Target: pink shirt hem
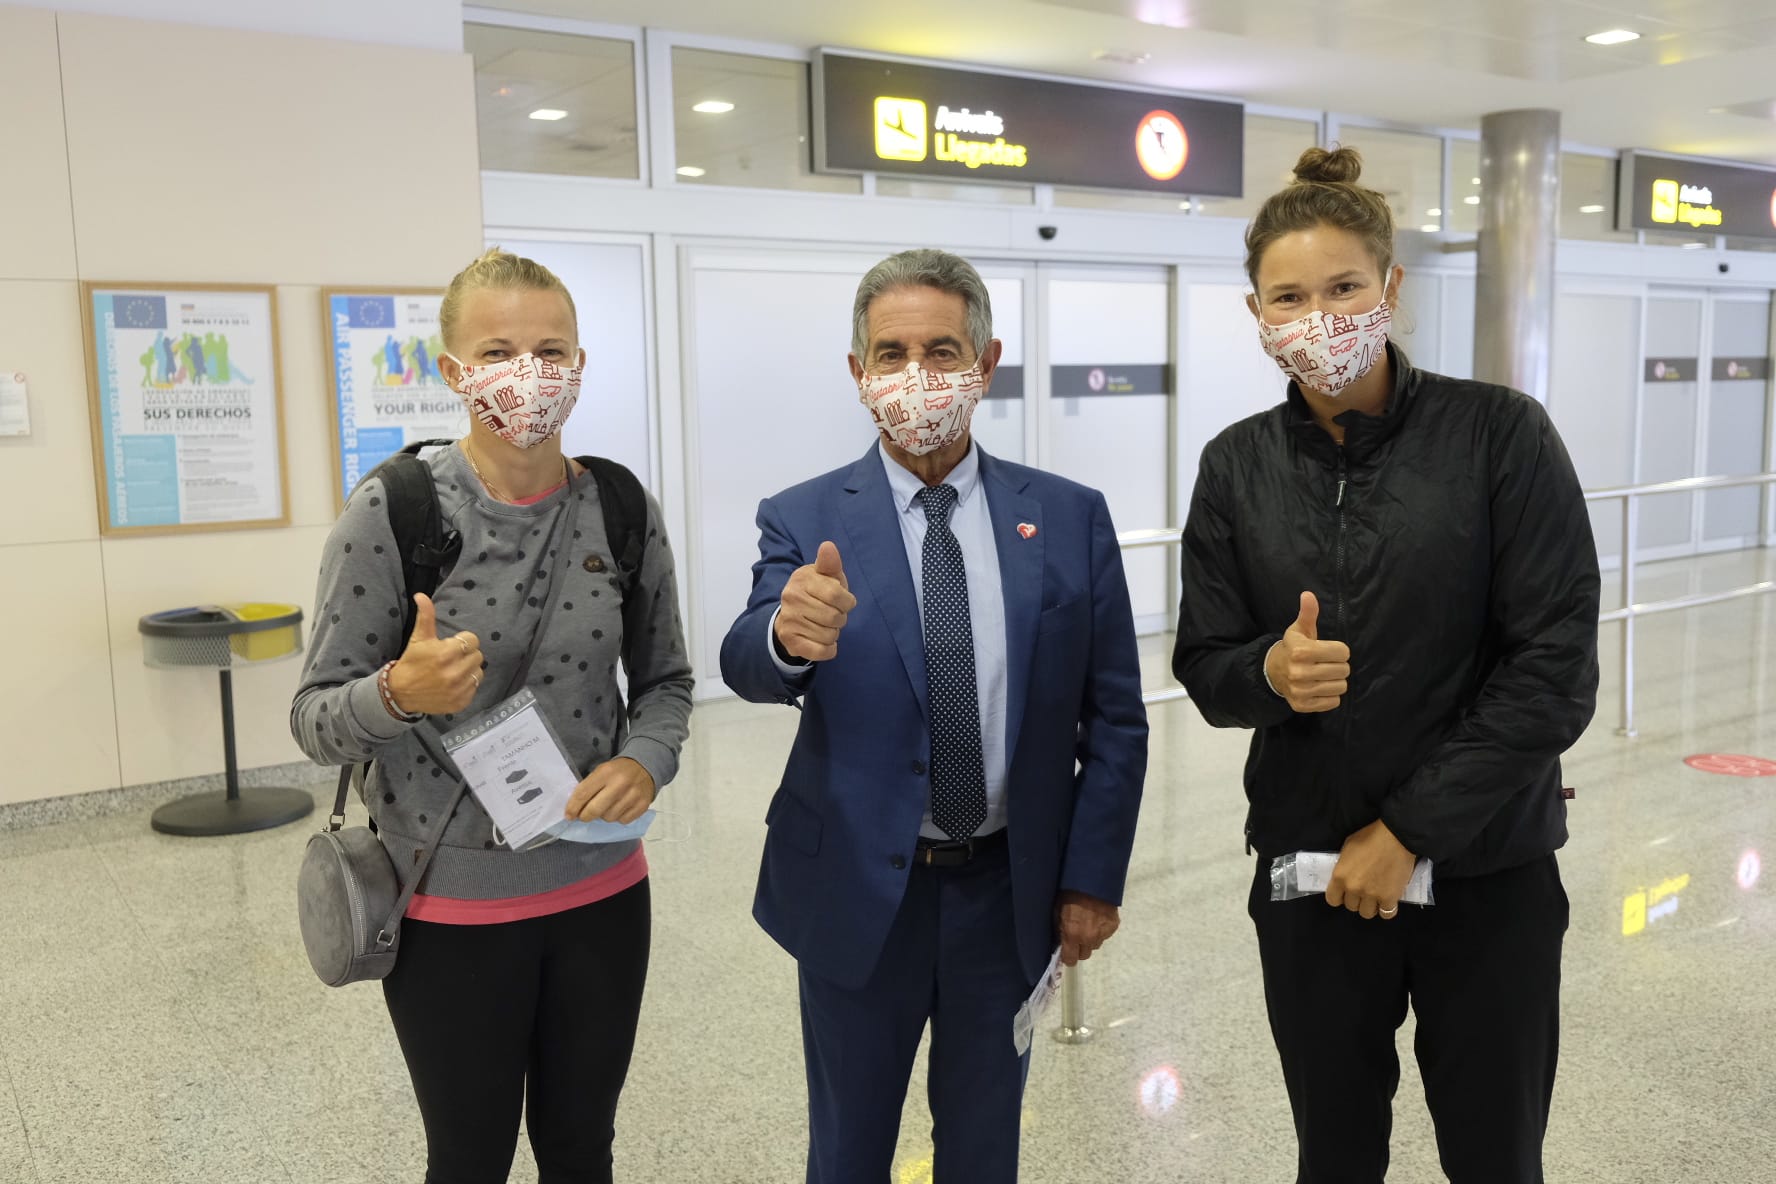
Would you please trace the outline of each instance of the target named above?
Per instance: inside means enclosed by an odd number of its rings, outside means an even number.
[[[417,894],[411,900],[406,915],[410,919],[443,924],[466,925],[495,924],[536,918],[563,912],[612,897],[634,886],[647,877],[648,868],[643,847],[638,845],[634,853],[616,865],[583,880],[548,892],[519,897],[491,899],[467,899]]]

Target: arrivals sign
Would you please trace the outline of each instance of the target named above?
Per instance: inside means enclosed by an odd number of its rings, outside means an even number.
[[[1718,163],[1632,151],[1621,154],[1619,172],[1618,228],[1658,231],[1692,231],[1741,237],[1776,238],[1776,169]]]
[[[1048,184],[1210,196],[1242,195],[1244,110],[1241,103],[981,72],[820,50],[814,60],[814,168],[828,172],[873,172],[944,179]]]

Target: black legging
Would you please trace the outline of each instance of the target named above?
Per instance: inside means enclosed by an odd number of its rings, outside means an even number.
[[[426,1184],[503,1184],[515,1154],[521,1106],[525,1111],[541,1184],[605,1184],[612,1180],[613,1120],[631,1056],[648,963],[651,913],[647,880],[613,897],[552,916],[500,924],[456,925],[404,921],[396,969],[384,982],[385,999],[411,1075],[426,1130],[428,1153]]]

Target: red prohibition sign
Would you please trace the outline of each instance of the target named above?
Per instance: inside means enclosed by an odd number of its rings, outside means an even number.
[[[1189,153],[1189,138],[1180,117],[1165,109],[1155,109],[1144,116],[1137,127],[1135,148],[1138,161],[1145,172],[1156,181],[1168,181],[1178,176],[1184,169]]]

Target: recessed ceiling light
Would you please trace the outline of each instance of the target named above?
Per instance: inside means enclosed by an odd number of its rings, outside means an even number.
[[[1479,205],[1481,200],[1479,196],[1475,195],[1471,195],[1463,199],[1466,205]]]
[[[566,110],[542,108],[531,111],[528,118],[541,121],[556,121],[566,118],[568,114]]]
[[[1101,49],[1094,52],[1092,56],[1094,60],[1113,62],[1121,64],[1137,66],[1144,64],[1150,60],[1151,54],[1144,52]]]
[[[1431,208],[1426,211],[1427,216],[1432,217],[1442,217],[1442,210],[1438,208]]]
[[[1588,43],[1605,46],[1617,45],[1639,39],[1641,34],[1629,30],[1621,29],[1613,29],[1589,35],[1585,39]]]
[[[1684,249],[1703,249],[1709,245],[1704,242],[1686,242],[1680,245]]]
[[[1441,228],[1438,223],[1425,224],[1421,226],[1421,231],[1427,233],[1432,233],[1439,232]]]
[[[1482,179],[1477,176],[1471,179],[1471,184],[1477,186],[1482,185]]]
[[[502,85],[494,91],[495,97],[508,97],[513,93],[511,86]]]
[[[1605,206],[1596,204],[1592,204],[1579,207],[1578,212],[1585,214],[1599,214],[1605,211]]]
[[[1184,0],[1139,0],[1134,6],[1133,16],[1141,23],[1172,28],[1190,28],[1191,22]]]
[[[1189,211],[1192,207],[1192,202],[1188,200],[1184,200],[1179,203],[1179,210]]]
[[[676,171],[678,176],[690,178],[698,178],[706,175],[706,170],[700,167],[689,165],[678,167]]]
[[[692,109],[694,112],[713,115],[718,114],[723,114],[733,111],[735,107],[733,103],[721,100],[705,100],[694,105]]]

